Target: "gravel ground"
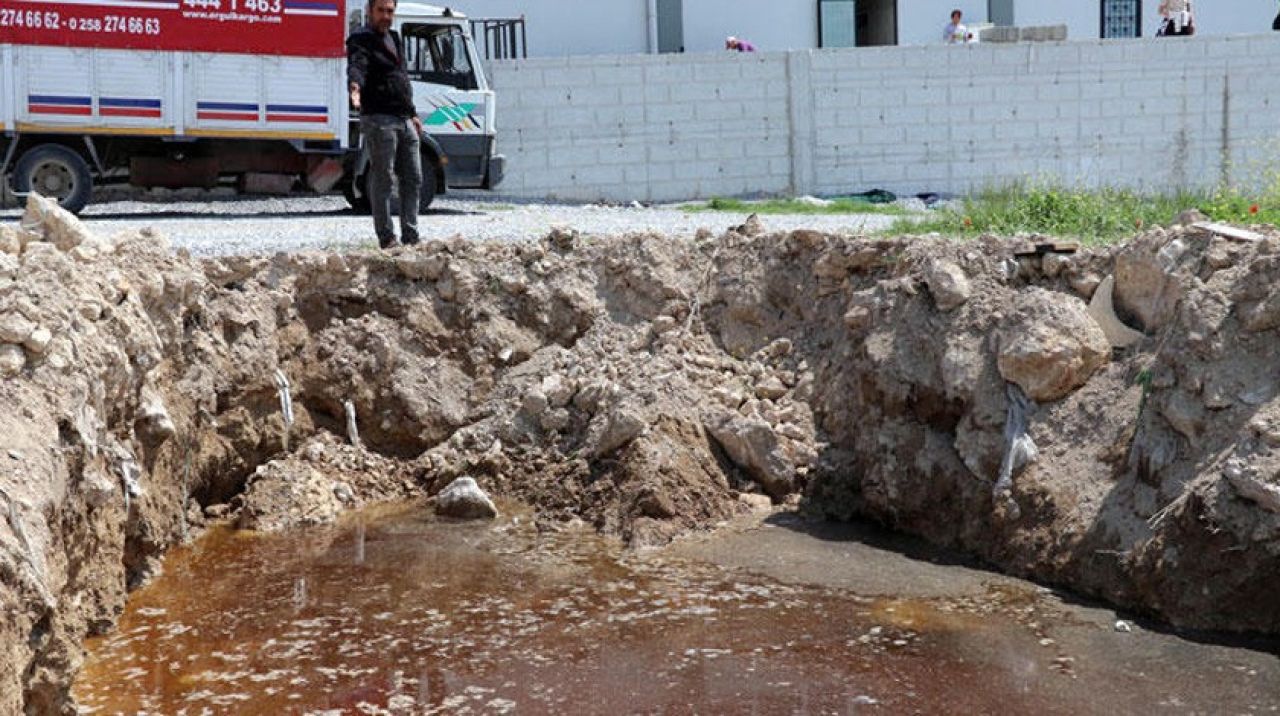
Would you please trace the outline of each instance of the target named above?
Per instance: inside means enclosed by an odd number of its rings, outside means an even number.
[[[316,249],[347,250],[376,247],[370,216],[354,214],[340,196],[278,198],[238,198],[212,197],[198,200],[112,201],[91,204],[81,215],[92,231],[105,235],[149,226],[168,238],[175,248],[185,248],[195,255],[239,254]],[[639,231],[691,236],[701,227],[718,233],[745,220],[745,215],[727,212],[689,213],[672,206],[643,207],[523,203],[495,200],[479,194],[438,199],[420,219],[420,233],[424,239],[443,239],[457,235],[477,239],[519,239],[545,236],[553,226],[568,226],[586,234],[611,235]],[[848,215],[772,215],[760,217],[768,230],[810,228],[832,233],[873,231],[889,226],[895,217],[871,214]],[[22,213],[16,209],[0,210],[0,220],[13,220]]]

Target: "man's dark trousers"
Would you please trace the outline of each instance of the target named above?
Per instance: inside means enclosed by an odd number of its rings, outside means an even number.
[[[412,120],[385,114],[361,115],[361,131],[366,149],[370,155],[368,189],[377,238],[381,247],[385,248],[395,244],[395,236],[391,219],[392,171],[399,180],[399,207],[401,239],[404,244],[416,244],[419,239],[417,224],[422,173],[419,136]]]

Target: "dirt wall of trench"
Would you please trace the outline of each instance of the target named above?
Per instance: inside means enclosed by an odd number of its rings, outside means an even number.
[[[753,222],[712,237],[584,237],[560,230],[538,242],[478,244],[459,239],[391,253],[325,253],[192,259],[145,232],[94,238],[70,216],[34,198],[20,227],[0,227],[0,599],[0,713],[66,711],[84,637],[111,629],[129,590],[155,572],[163,552],[221,518],[255,529],[278,529],[335,519],[342,510],[373,501],[433,494],[459,475],[471,475],[490,492],[532,503],[545,530],[580,519],[636,545],[656,545],[746,511],[786,501],[835,518],[866,517],[979,556],[1008,571],[1071,587],[1191,627],[1280,633],[1280,477],[1280,293],[1280,236],[1237,242],[1188,226],[1154,230],[1111,249],[1018,258],[1025,239],[952,243],[925,237],[873,240],[805,232],[769,233]],[[1119,315],[1146,335],[1118,350],[1085,307],[1103,279],[1113,275]],[[288,382],[294,422],[285,424],[277,376]],[[359,445],[347,440],[347,403],[359,429]]]

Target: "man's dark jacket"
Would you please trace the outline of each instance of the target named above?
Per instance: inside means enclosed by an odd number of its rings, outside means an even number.
[[[403,45],[400,35],[394,31],[387,31],[396,46],[394,54],[383,36],[366,25],[353,32],[346,40],[348,59],[348,81],[361,87],[361,112],[365,114],[384,114],[407,118],[415,116],[410,80],[405,67]]]

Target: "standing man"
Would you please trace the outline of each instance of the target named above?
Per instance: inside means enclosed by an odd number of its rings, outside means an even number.
[[[349,91],[352,105],[360,111],[361,136],[370,157],[368,190],[379,247],[389,248],[395,245],[396,239],[391,220],[390,205],[393,169],[399,181],[401,241],[408,246],[419,242],[417,222],[422,172],[420,153],[421,121],[416,112],[412,98],[412,89],[405,65],[402,39],[391,29],[397,0],[368,0],[368,23],[354,32],[347,39]]]
[[[963,44],[969,41],[970,37],[967,28],[962,22],[962,10],[956,9],[951,12],[950,19],[950,23],[944,27],[943,39],[948,44]]]

